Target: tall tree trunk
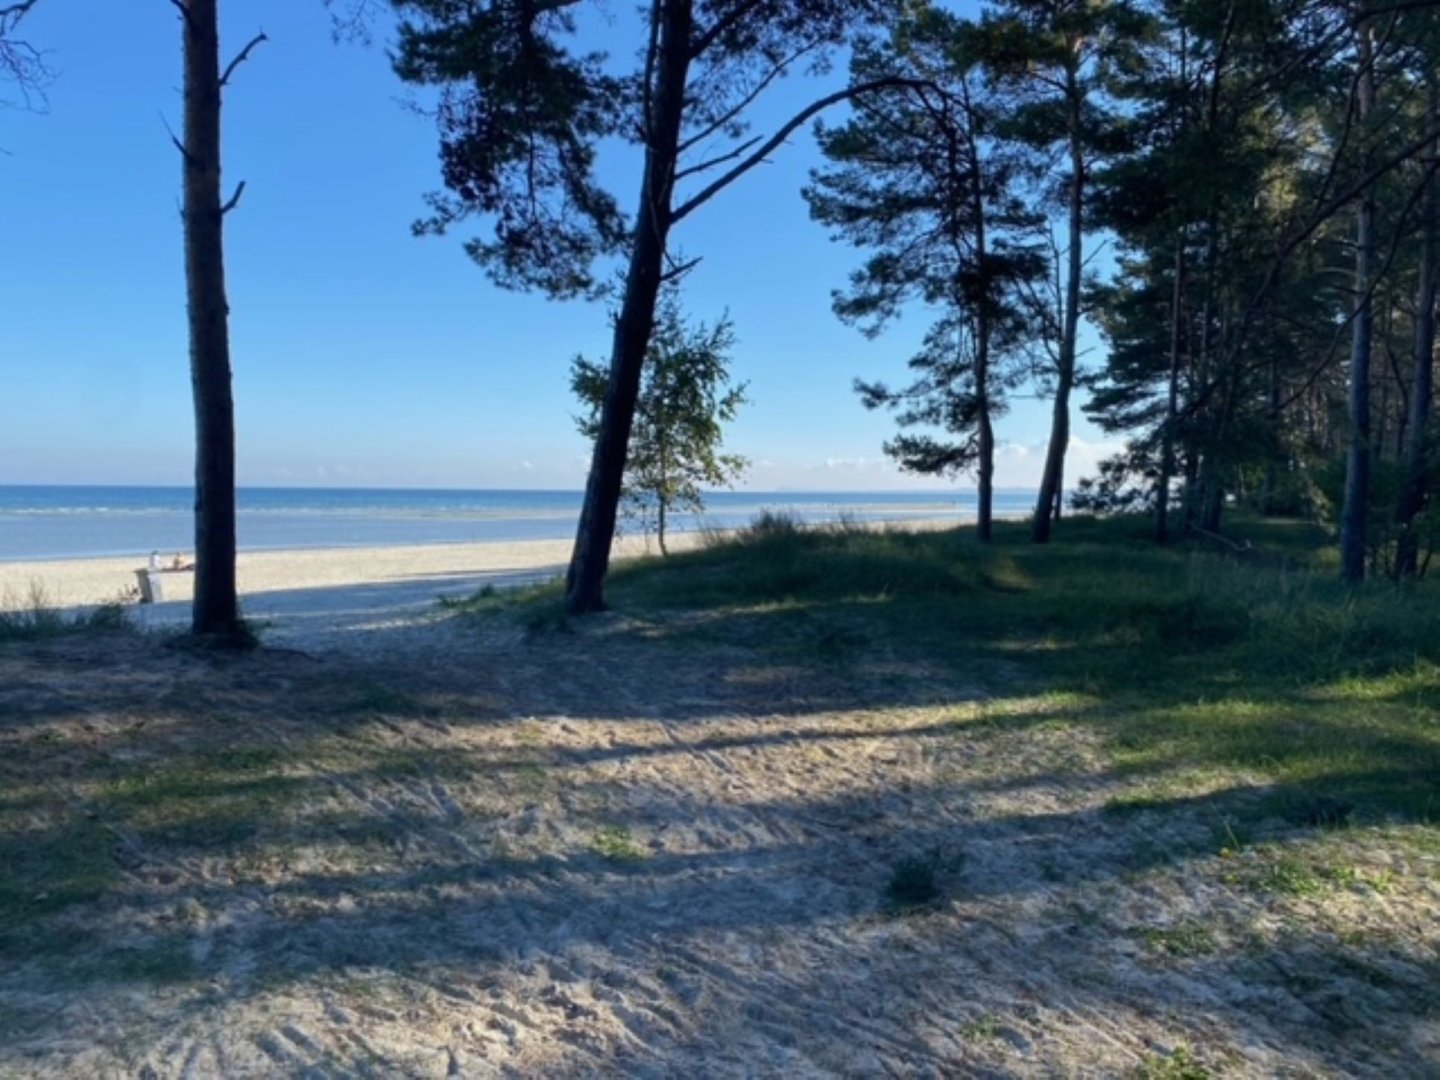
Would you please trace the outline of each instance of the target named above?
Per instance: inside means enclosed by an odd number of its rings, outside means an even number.
[[[1428,432],[1433,389],[1433,370],[1436,340],[1437,264],[1440,252],[1440,186],[1433,174],[1428,178],[1423,204],[1423,238],[1412,363],[1413,367],[1406,420],[1402,486],[1397,506],[1396,521],[1400,528],[1395,573],[1400,577],[1414,577],[1418,570],[1418,545],[1414,524],[1426,500]],[[1428,123],[1436,134],[1431,157],[1440,161],[1440,73],[1431,72],[1428,91]]]
[[[1182,504],[1184,524],[1186,532],[1197,522],[1199,496],[1200,452],[1193,438],[1187,443],[1184,451]]]
[[[1271,364],[1267,417],[1274,440],[1270,453],[1266,455],[1264,486],[1261,499],[1261,513],[1266,516],[1272,516],[1279,512],[1278,499],[1280,476],[1279,456],[1282,444],[1281,430],[1282,414],[1282,374],[1280,361],[1277,356]]]
[[[1081,126],[1082,97],[1074,67],[1067,72],[1069,148],[1072,175],[1069,194],[1068,267],[1056,388],[1049,445],[1032,525],[1032,542],[1047,543],[1051,538],[1056,506],[1061,497],[1065,458],[1070,436],[1069,402],[1075,378],[1083,253],[1085,165]]]
[[[666,541],[667,513],[667,499],[662,494],[657,501],[657,538],[658,546],[662,556],[669,556]]]
[[[1165,422],[1162,431],[1161,464],[1156,493],[1155,541],[1165,544],[1169,539],[1169,508],[1171,483],[1175,470],[1175,431],[1178,421],[1178,412],[1181,345],[1183,337],[1182,311],[1185,264],[1185,238],[1182,230],[1177,236],[1171,309],[1171,333]]]
[[[1359,582],[1365,578],[1366,546],[1366,525],[1369,503],[1371,465],[1370,372],[1373,333],[1372,268],[1375,244],[1374,233],[1376,202],[1373,186],[1363,193],[1357,214],[1355,286],[1357,307],[1354,321],[1349,376],[1348,415],[1350,429],[1344,498],[1341,517],[1341,574],[1346,581]],[[1357,118],[1368,161],[1375,93],[1372,27],[1367,19],[1359,25],[1359,76],[1357,90]]]
[[[221,194],[221,92],[217,0],[185,0],[181,8],[184,45],[183,219],[190,353],[196,436],[195,499],[196,577],[192,613],[192,633],[221,640],[242,638],[235,578],[235,440],[223,250],[223,221],[226,211]]]
[[[992,327],[994,308],[993,284],[990,274],[984,193],[985,187],[984,165],[975,136],[976,121],[972,110],[966,121],[966,147],[971,173],[971,211],[975,224],[975,260],[980,272],[981,292],[976,310],[976,341],[974,371],[978,415],[977,538],[980,543],[990,543],[993,538],[993,488],[995,443],[992,413],[990,375]],[[969,110],[968,85],[965,100]]]
[[[995,441],[989,403],[985,400],[980,407],[978,439],[979,449],[977,528],[977,539],[983,543],[990,543],[993,538],[993,489]]]
[[[646,153],[634,234],[621,309],[615,325],[609,381],[566,582],[566,610],[575,615],[604,609],[603,589],[614,533],[630,434],[661,283],[671,218],[675,167],[684,107],[692,25],[692,0],[663,0],[654,91],[651,96]]]

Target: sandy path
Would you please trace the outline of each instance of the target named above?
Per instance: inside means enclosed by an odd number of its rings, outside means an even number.
[[[401,666],[275,653],[219,664],[125,639],[103,650],[82,641],[0,654],[0,775],[16,807],[17,855],[112,829],[126,872],[103,896],[11,933],[13,963],[0,966],[0,1075],[500,1077],[621,1075],[704,1077],[1431,1076],[1440,1059],[1435,967],[1440,890],[1432,854],[1402,847],[1382,831],[1287,835],[1287,859],[1323,857],[1371,876],[1297,895],[1255,887],[1274,857],[1259,823],[1253,849],[1225,858],[1212,835],[1217,817],[1240,804],[1195,797],[1162,812],[1116,815],[1103,808],[1131,783],[1108,767],[1094,736],[1048,699],[1015,690],[995,667],[947,674],[875,648],[848,665],[795,666],[742,642],[696,644],[608,616],[579,630],[527,639],[495,623],[431,625],[429,653]],[[901,855],[929,856],[940,867],[941,899],[907,915],[886,908],[885,883]],[[1180,1071],[1181,1053],[1212,1071]]]

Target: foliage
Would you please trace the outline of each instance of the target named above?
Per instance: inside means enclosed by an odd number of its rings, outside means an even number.
[[[1036,242],[1040,216],[1023,205],[1016,188],[1020,162],[993,139],[997,101],[980,93],[973,60],[955,47],[962,21],[941,10],[921,5],[883,41],[865,42],[852,59],[852,85],[892,76],[907,89],[860,99],[844,126],[820,129],[820,146],[831,164],[815,172],[805,193],[813,216],[841,238],[869,252],[866,262],[850,275],[850,289],[835,296],[835,313],[874,337],[913,301],[936,313],[920,352],[909,361],[915,381],[897,390],[880,383],[856,382],[866,407],[894,409],[903,432],[884,448],[907,471],[941,475],[974,472],[980,477],[982,534],[989,520],[994,456],[993,420],[1005,412],[1005,391],[1023,376],[1023,360],[1035,327],[1027,315],[1022,292],[1045,274],[1045,263]]]
[[[723,425],[733,420],[746,400],[744,384],[731,384],[729,374],[730,355],[735,347],[733,325],[726,316],[712,325],[687,323],[673,293],[663,304],[649,349],[631,436],[623,490],[625,511],[648,529],[653,526],[663,552],[668,522],[675,512],[698,512],[704,509],[704,489],[732,485],[749,464],[742,456],[722,452]],[[609,384],[608,368],[579,356],[572,365],[572,388],[585,411],[576,421],[581,433],[592,440],[598,436],[602,406]]]
[[[609,16],[595,0],[543,3],[528,0],[491,0],[461,5],[449,0],[391,0],[401,19],[394,66],[402,81],[440,88],[437,114],[444,193],[430,196],[431,216],[417,224],[417,231],[438,234],[475,215],[493,224],[493,234],[468,241],[467,250],[503,287],[536,288],[560,297],[597,292],[596,259],[625,253],[636,224],[595,174],[598,147],[617,140],[644,149],[656,124],[668,31],[679,30],[687,38],[683,80],[687,90],[677,143],[689,156],[681,174],[698,178],[726,159],[717,146],[748,146],[748,105],[775,79],[811,64],[822,68],[827,51],[844,41],[854,26],[874,19],[894,5],[880,0],[685,0],[651,0],[628,27],[634,38],[636,65],[628,70],[612,56],[584,48],[588,23]]]

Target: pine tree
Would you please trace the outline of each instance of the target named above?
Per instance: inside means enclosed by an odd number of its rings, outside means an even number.
[[[894,409],[903,432],[884,448],[907,471],[938,475],[975,473],[978,480],[978,538],[987,542],[992,536],[995,421],[1005,410],[1005,391],[1018,379],[1031,328],[1019,293],[1045,271],[1034,240],[1041,218],[1023,206],[1016,194],[1017,161],[993,136],[995,104],[979,97],[973,58],[966,54],[962,21],[931,6],[913,12],[886,41],[866,43],[852,61],[852,81],[863,84],[889,75],[907,84],[907,91],[859,100],[848,123],[820,133],[821,148],[832,165],[815,173],[805,193],[813,216],[842,239],[871,253],[851,276],[849,290],[835,295],[836,314],[875,336],[912,301],[937,313],[920,352],[908,362],[915,380],[898,390],[881,383],[856,383],[867,407]]]
[[[728,316],[711,325],[687,323],[674,291],[661,299],[638,400],[622,491],[622,509],[648,529],[653,525],[662,554],[668,554],[666,541],[668,524],[676,512],[701,513],[706,489],[733,486],[749,465],[744,457],[722,452],[724,425],[732,421],[746,400],[744,384],[732,384],[729,375],[730,356],[737,342]],[[579,431],[590,440],[597,437],[610,374],[604,366],[577,356],[572,366],[572,388],[585,410],[576,420]]]
[[[500,285],[541,290],[560,297],[594,293],[596,260],[616,256],[626,264],[609,366],[610,373],[567,581],[566,608],[576,614],[600,610],[643,366],[662,286],[684,274],[672,251],[672,231],[783,145],[789,136],[831,105],[890,85],[852,86],[818,97],[767,135],[750,136],[750,109],[778,79],[816,69],[859,28],[898,9],[900,0],[648,0],[632,28],[637,67],[617,74],[606,57],[580,48],[580,19],[601,6],[596,0],[392,0],[403,18],[395,67],[403,79],[442,88],[438,115],[445,187],[423,229],[440,232],[477,213],[494,223],[493,237],[470,241],[469,250]],[[634,218],[627,218],[594,175],[596,148],[607,139],[627,141],[641,161]]]

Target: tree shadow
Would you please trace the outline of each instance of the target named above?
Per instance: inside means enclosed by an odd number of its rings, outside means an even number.
[[[248,1004],[322,991],[353,1012],[372,994],[401,995],[410,1014],[494,1026],[499,1042],[462,1037],[471,1054],[551,1053],[558,1068],[647,1066],[685,1073],[766,1063],[803,1072],[1031,1071],[1059,1062],[1100,1072],[1135,1064],[1181,1035],[1223,1067],[1419,1074],[1433,1060],[1436,968],[1426,931],[1387,937],[1372,919],[1330,909],[1388,902],[1372,878],[1343,878],[1375,832],[1344,829],[1314,798],[1338,791],[1377,823],[1433,784],[1434,739],[1403,726],[1357,726],[1317,708],[1313,685],[1169,663],[1114,624],[1089,637],[1035,634],[1033,612],[1008,621],[979,610],[969,622],[878,597],[693,614],[632,608],[563,632],[528,633],[505,620],[437,625],[424,653],[392,649],[405,630],[347,630],[368,643],[362,652],[212,658],[162,651],[144,637],[82,638],[0,651],[0,863],[11,875],[0,895],[0,1011],[24,1020],[2,1063],[66,1060],[45,1042],[95,1009],[119,1009],[159,1043],[158,1028],[113,1002],[116,987],[151,988],[202,1027],[255,1023]],[[291,1066],[360,1069],[342,1022],[313,1020]],[[921,911],[895,910],[886,887],[902,856],[933,865],[941,901]],[[1220,729],[1235,709],[1234,730],[1195,734],[1197,700]],[[1097,1033],[1093,1047],[1061,1034],[1069,1026]],[[1280,748],[1274,769],[1256,774],[1254,762]],[[1138,665],[1127,687],[1115,680],[1131,655]]]

